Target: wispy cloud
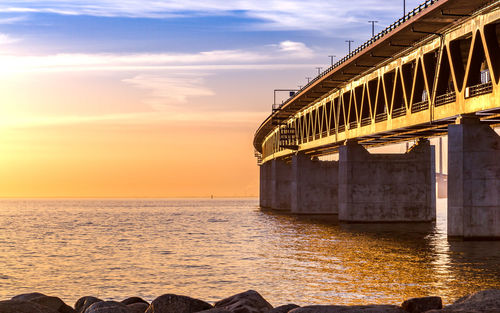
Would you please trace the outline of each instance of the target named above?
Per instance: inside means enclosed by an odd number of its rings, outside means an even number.
[[[2,71],[1,76],[13,72],[71,71],[96,71],[169,70],[181,69],[186,70],[248,69],[253,68],[269,68],[279,65],[285,60],[289,61],[308,60],[314,57],[314,52],[303,43],[290,41],[285,41],[275,45],[270,45],[271,49],[258,48],[252,51],[238,50],[218,50],[195,53],[179,54],[174,53],[116,54],[61,54],[37,56],[0,55],[0,64]],[[0,43],[8,43],[14,40],[8,36],[0,34]]]
[[[331,1],[313,0],[309,1],[295,0],[247,0],[231,1],[209,0],[166,0],[162,1],[152,0],[4,0],[0,5],[0,12],[17,13],[28,13],[32,12],[51,13],[70,15],[85,15],[115,17],[129,17],[166,18],[184,16],[215,15],[239,15],[262,21],[252,26],[263,30],[282,29],[294,30],[301,29],[327,31],[333,29],[343,28],[347,22],[358,21],[366,22],[365,16],[371,14],[381,19],[388,16],[392,16],[400,10],[400,6],[393,3],[385,2],[382,6],[379,0],[341,0]]]
[[[212,90],[204,86],[204,77],[207,74],[199,73],[169,73],[166,75],[138,75],[132,78],[124,79],[123,82],[127,83],[137,88],[147,91],[149,95],[144,101],[154,109],[160,111],[171,109],[173,105],[187,102],[188,97],[211,96],[215,94]]]
[[[2,45],[14,43],[19,41],[19,39],[11,37],[11,36],[5,34],[1,34],[0,32],[0,45]]]
[[[15,16],[13,17],[0,18],[0,24],[13,24],[28,20],[26,16]]]

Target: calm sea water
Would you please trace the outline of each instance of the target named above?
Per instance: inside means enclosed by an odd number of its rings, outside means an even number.
[[[36,291],[59,296],[72,305],[80,296],[88,295],[117,300],[136,295],[151,300],[164,293],[177,293],[212,301],[249,289],[257,290],[274,305],[292,302],[302,305],[319,304],[400,303],[404,298],[440,294],[448,302],[462,295],[481,289],[500,286],[500,242],[447,242],[445,231],[446,203],[440,200],[437,225],[337,225],[325,221],[261,212],[255,199],[192,200],[0,200],[0,300],[17,294]]]

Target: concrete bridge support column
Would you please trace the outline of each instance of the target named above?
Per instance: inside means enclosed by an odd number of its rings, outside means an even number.
[[[291,182],[291,165],[281,160],[275,159],[271,161],[271,176],[270,197],[271,201],[270,206],[272,209],[279,210],[289,211],[291,207]]]
[[[311,160],[311,158],[303,153],[300,152],[292,157],[291,203],[291,212],[299,214],[338,214],[338,161],[325,161]]]
[[[434,148],[428,140],[420,140],[417,144],[412,147],[409,152],[402,154],[371,154],[362,146],[354,142],[349,142],[340,148],[339,163],[339,220],[346,222],[430,222],[436,220],[435,166]]]
[[[260,207],[265,208],[269,208],[271,204],[270,199],[271,192],[270,188],[271,184],[271,163],[269,162],[265,162],[267,163],[263,163],[260,167],[260,191],[259,195],[260,203]]]
[[[457,119],[457,125],[449,125],[448,132],[449,148],[448,157],[449,166],[448,187],[448,237],[460,239],[500,239],[500,138],[490,126],[481,123],[477,117],[471,116],[462,116]]]

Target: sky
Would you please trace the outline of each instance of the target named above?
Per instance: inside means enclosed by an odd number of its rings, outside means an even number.
[[[371,20],[378,20],[374,30],[378,32],[403,15],[403,1],[359,0],[302,1],[294,0],[237,0],[233,1],[201,0],[0,0],[0,197],[209,197],[252,197],[258,195],[258,167],[253,155],[252,136],[263,120],[270,114],[274,89],[296,89],[317,74],[317,66],[326,69],[330,64],[329,54],[338,59],[347,54],[347,40],[354,40],[353,47],[360,45],[371,37]],[[406,8],[416,7],[421,1],[406,0]]]

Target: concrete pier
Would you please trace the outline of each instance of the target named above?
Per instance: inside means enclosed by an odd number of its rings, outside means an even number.
[[[339,163],[339,220],[346,222],[430,222],[436,220],[435,164],[434,147],[430,145],[429,140],[418,140],[420,141],[405,154],[371,154],[362,146],[354,142],[349,142],[340,148]]]
[[[298,214],[338,214],[338,161],[327,161],[311,160],[311,157],[300,152],[292,157],[291,203],[291,212]]]
[[[273,159],[270,163],[271,163],[270,192],[270,206],[272,209],[279,210],[289,211],[291,207],[291,193],[291,165],[282,160],[277,159]]]
[[[271,204],[271,194],[270,190],[271,182],[271,162],[267,162],[260,165],[260,182],[259,203],[261,208],[270,208]]]
[[[461,116],[457,120],[455,125],[450,125],[448,129],[449,154],[448,159],[449,164],[448,189],[448,238],[453,239],[500,239],[500,138],[490,126],[481,123],[477,117],[471,116]]]

